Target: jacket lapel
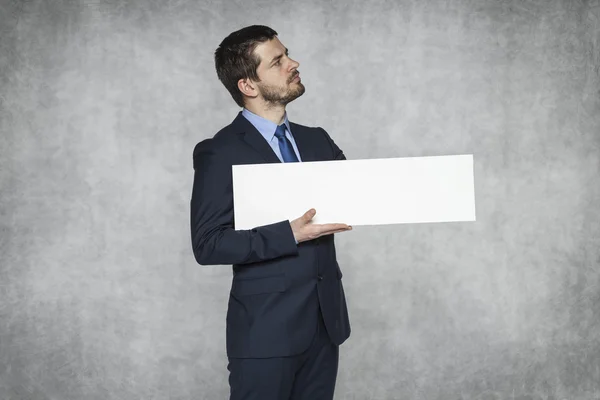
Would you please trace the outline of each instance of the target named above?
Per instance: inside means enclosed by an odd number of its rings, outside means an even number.
[[[257,129],[240,112],[232,123],[232,128],[243,135],[243,140],[251,147],[262,156],[267,163],[281,163],[281,162],[271,147]],[[299,150],[300,156],[302,161],[317,161],[317,157],[314,150],[313,146],[311,146],[310,135],[306,129],[294,123],[290,122],[293,137]]]
[[[281,162],[270,146],[265,140],[258,130],[243,116],[241,110],[230,126],[241,135],[243,140],[258,153],[262,156],[267,163],[281,163]]]
[[[315,147],[311,142],[311,134],[309,130],[305,128],[294,123],[290,122],[290,126],[294,140],[298,148],[301,158],[302,162],[313,161],[317,161],[319,160],[317,156]]]

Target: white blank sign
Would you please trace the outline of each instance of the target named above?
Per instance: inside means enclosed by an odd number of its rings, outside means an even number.
[[[285,163],[238,165],[232,167],[235,229],[244,230],[281,221],[296,219],[312,208],[317,211],[312,223],[344,223],[355,226],[388,224],[475,221],[475,209],[473,155],[442,156]]]

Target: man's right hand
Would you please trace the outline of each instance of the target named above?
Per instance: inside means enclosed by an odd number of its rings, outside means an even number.
[[[315,239],[321,236],[352,230],[352,227],[346,224],[337,223],[327,224],[312,224],[311,221],[316,213],[316,209],[310,209],[302,216],[290,222],[291,227],[295,238],[298,243]]]

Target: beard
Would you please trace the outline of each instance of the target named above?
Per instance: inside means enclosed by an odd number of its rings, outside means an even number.
[[[258,84],[257,87],[265,102],[270,105],[286,105],[302,95],[305,91],[305,86],[300,82],[288,84],[286,87],[282,88],[281,87],[263,84]]]

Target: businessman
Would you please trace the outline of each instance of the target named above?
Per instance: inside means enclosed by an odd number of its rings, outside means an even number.
[[[289,122],[285,106],[306,92],[298,70],[299,63],[290,58],[288,50],[278,39],[277,32],[267,26],[253,25],[234,32],[225,38],[215,52],[215,65],[218,77],[235,101],[242,109],[231,123],[213,136],[198,143],[193,152],[194,176],[191,200],[191,237],[195,260],[202,265],[232,265],[233,275],[226,319],[226,347],[228,360],[230,400],[332,400],[338,369],[339,347],[350,335],[350,326],[340,268],[337,261],[333,234],[353,229],[345,224],[316,224],[311,221],[317,210],[311,209],[297,219],[281,221],[247,230],[235,230],[234,221],[232,181],[232,165],[248,164],[337,160],[347,159],[324,129]]]

